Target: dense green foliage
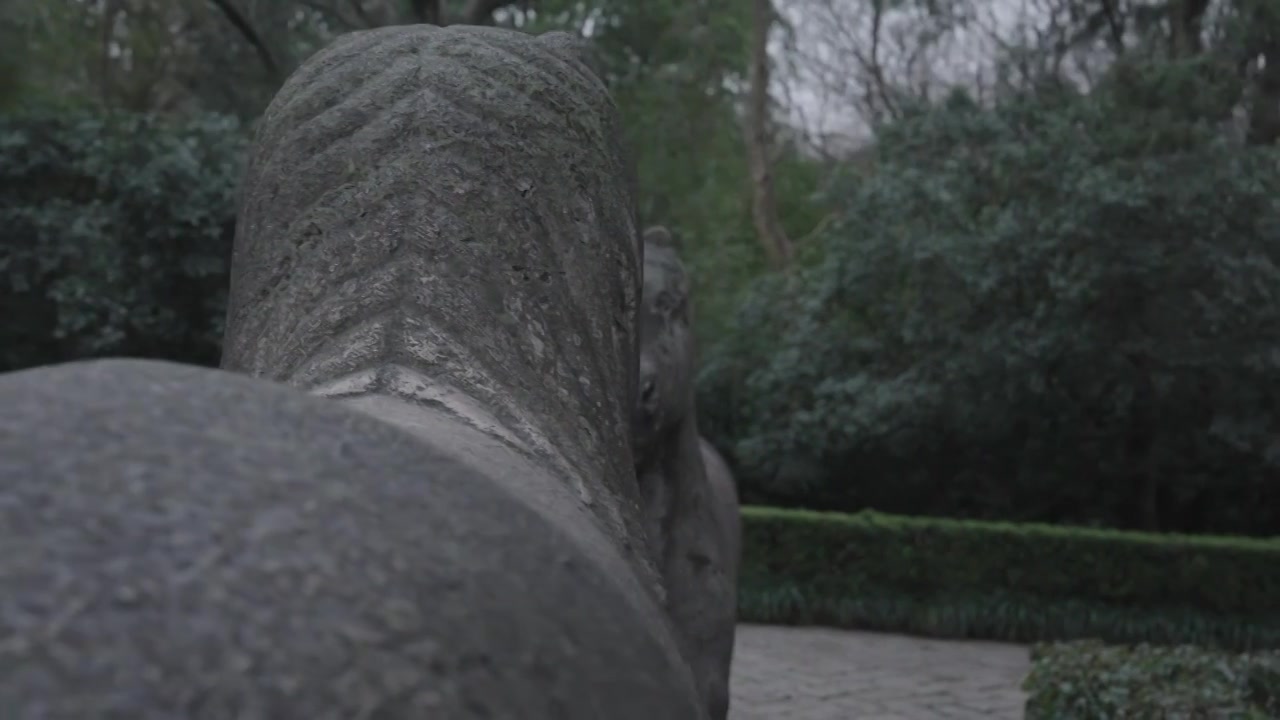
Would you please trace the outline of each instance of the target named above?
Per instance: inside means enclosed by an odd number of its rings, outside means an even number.
[[[623,116],[636,163],[641,222],[667,224],[682,238],[695,283],[702,425],[734,461],[748,499],[799,506],[1195,532],[1280,533],[1280,444],[1274,433],[1280,411],[1280,358],[1268,341],[1280,335],[1280,198],[1276,150],[1267,144],[1269,82],[1239,59],[1266,51],[1267,3],[1232,0],[1202,44],[1190,43],[1172,23],[1179,6],[1161,2],[1117,9],[1130,34],[1108,45],[1088,93],[1060,80],[1053,48],[1097,43],[1110,26],[1097,3],[1061,0],[1081,22],[1044,47],[1007,48],[994,61],[1003,80],[974,103],[960,92],[943,104],[924,103],[905,89],[865,154],[816,159],[780,140],[773,169],[779,216],[796,243],[799,261],[789,274],[769,273],[751,221],[750,181],[740,115],[751,15],[746,3],[549,0],[505,5],[487,21],[531,30],[566,29],[590,33]],[[340,31],[414,20],[415,2],[337,2],[232,3],[256,31],[260,48],[224,14],[201,0],[141,0],[127,4],[21,0],[0,21],[0,108],[16,114],[0,120],[0,231],[5,235],[0,309],[21,320],[5,328],[3,368],[111,353],[211,362],[216,344],[241,135],[218,112],[251,122],[286,73]],[[1248,143],[1225,130],[1233,113],[1248,116]],[[452,18],[474,3],[450,0],[442,6]],[[25,107],[50,108],[46,123]]]
[[[259,58],[226,20],[198,1],[137,3],[124,18],[133,65],[95,65],[105,11],[62,0],[53,3],[23,1],[0,24],[0,66],[22,70],[0,85],[0,109],[16,113],[1,120],[10,140],[0,151],[5,192],[0,232],[23,240],[6,261],[14,288],[0,288],[0,302],[21,309],[30,322],[10,329],[5,368],[104,354],[148,355],[202,363],[217,357],[211,342],[221,318],[222,287],[187,283],[174,253],[192,251],[192,265],[209,268],[228,245],[193,244],[202,233],[229,230],[234,214],[234,173],[242,146],[237,130],[223,135],[224,111],[250,123],[274,88]],[[620,0],[539,3],[537,12],[508,7],[501,21],[532,31],[591,28],[593,43],[622,112],[637,169],[642,223],[666,223],[685,239],[685,255],[698,281],[700,325],[713,335],[733,311],[736,292],[763,268],[763,259],[750,224],[743,140],[735,114],[736,96],[725,82],[742,75],[748,7],[709,8],[673,0],[637,5]],[[287,2],[241,8],[258,24],[281,73],[357,20],[342,3],[317,2],[301,8]],[[94,203],[90,215],[111,212],[113,219],[75,227],[58,219],[62,200],[38,191],[47,176],[81,172],[82,165],[94,172],[92,197],[72,204]],[[782,153],[777,181],[786,222],[808,224],[820,207],[806,201],[818,179],[817,167],[788,153]],[[108,285],[102,273],[79,279],[80,265],[57,255],[92,251],[114,257],[121,278],[150,267],[147,282]],[[186,336],[167,323],[147,319],[175,301],[184,307],[196,296],[207,299],[208,317],[192,317]],[[86,285],[79,299],[52,299],[54,281]],[[370,15],[366,20],[408,19],[409,3],[399,3],[393,16]],[[181,135],[188,149],[170,160],[160,156]],[[115,195],[111,173],[138,177]],[[455,17],[466,3],[449,2],[446,8]],[[46,116],[53,119],[46,131],[32,132]],[[172,289],[150,288],[164,276]],[[58,338],[47,332],[58,313]],[[174,38],[169,28],[179,25],[189,28]],[[151,126],[162,127],[155,138],[144,137]],[[51,253],[36,269],[35,253]],[[37,238],[33,217],[45,218]],[[301,18],[296,24],[282,22],[291,13]],[[46,108],[37,117],[22,107]],[[114,319],[98,319],[109,305]],[[163,184],[147,185],[163,171]],[[136,266],[121,265],[126,254]],[[194,156],[206,167],[189,165]]]
[[[635,161],[638,184],[638,209],[642,225],[665,224],[682,240],[682,254],[696,283],[695,315],[700,337],[721,337],[742,288],[765,270],[766,260],[751,223],[745,140],[741,131],[739,98],[731,83],[742,78],[746,64],[746,37],[750,30],[749,3],[691,3],[684,0],[663,0],[638,4],[630,0],[600,0],[589,5],[571,2],[545,4],[539,29],[581,28],[591,14],[613,18],[609,23],[594,23],[591,38],[625,121],[626,139]],[[789,148],[780,148],[775,176],[781,221],[790,229],[810,229],[826,207],[812,199],[821,178],[823,168]],[[551,10],[562,5],[577,9],[559,16]]]
[[[1280,540],[1167,535],[1043,525],[900,517],[868,512],[853,515],[759,508],[744,509],[744,563],[741,575],[740,616],[746,621],[818,624],[952,637],[971,637],[1022,642],[1098,638],[1113,642],[1192,643],[1237,649],[1280,648],[1280,572]]]
[[[1275,433],[1280,403],[1280,172],[1280,152],[1232,141],[1214,117],[1221,103],[1202,89],[1213,68],[1189,63],[1125,66],[1087,96],[1062,88],[1014,95],[987,109],[958,94],[942,107],[922,109],[879,132],[875,172],[851,175],[831,192],[843,213],[792,277],[762,277],[702,369],[700,401],[709,431],[730,449],[755,498],[814,507],[1183,531],[1280,534],[1280,446]]]
[[[1033,667],[1023,686],[1030,693],[1026,708],[1026,720],[1164,720],[1168,718],[1231,718],[1239,720],[1264,720],[1280,716],[1280,652],[1236,654],[1193,647],[1107,646],[1094,640],[1035,647],[1033,651]]]
[[[79,358],[112,355],[172,358],[213,365],[217,361],[228,282],[229,253],[234,227],[235,195],[244,138],[238,123],[212,115],[181,123],[141,115],[33,112],[0,116],[0,317],[0,370]]]

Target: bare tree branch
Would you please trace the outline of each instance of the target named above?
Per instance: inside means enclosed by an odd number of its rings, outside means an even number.
[[[271,52],[257,32],[249,22],[229,0],[209,0],[226,18],[254,49],[273,81],[278,82],[283,80],[282,72]]]
[[[1113,50],[1120,57],[1125,52],[1124,41],[1124,20],[1115,5],[1115,0],[1102,0],[1102,11],[1105,17],[1110,33]]]
[[[872,0],[873,13],[872,18],[870,45],[870,57],[866,59],[858,58],[860,62],[867,68],[874,82],[875,90],[884,112],[892,116],[897,115],[895,103],[891,99],[888,86],[880,60],[880,45],[883,22],[883,0]]]

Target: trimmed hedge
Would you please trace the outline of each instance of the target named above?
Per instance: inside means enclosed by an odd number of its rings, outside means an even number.
[[[1092,720],[1096,718],[1132,719],[1195,718],[1233,718],[1257,720],[1280,717],[1280,652],[1236,654],[1190,646],[1160,647],[1141,645],[1136,647],[1108,646],[1094,640],[1037,646],[1032,651],[1033,667],[1022,686],[1028,693],[1026,720]]]
[[[1117,643],[1193,644],[1233,649],[1280,648],[1280,539],[1164,535],[1070,527],[891,516],[868,511],[853,515],[744,507],[744,557],[740,586],[740,615],[744,621],[807,624],[1022,642],[1095,638]]]

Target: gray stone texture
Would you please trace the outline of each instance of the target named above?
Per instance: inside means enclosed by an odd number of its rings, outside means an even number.
[[[397,397],[450,414],[529,455],[569,485],[614,538],[641,537],[627,434],[635,381],[635,322],[641,259],[631,180],[615,105],[574,38],[561,32],[536,37],[503,29],[417,25],[345,34],[298,69],[279,91],[261,121],[241,192],[223,368],[290,383],[329,396],[373,394]],[[628,551],[630,561],[643,564],[644,557]]]
[[[698,436],[694,395],[694,341],[689,280],[670,232],[657,225],[644,232],[644,283],[641,306],[640,387],[634,422],[638,482],[650,534],[667,592],[666,606],[712,720],[725,720],[730,702],[729,686],[736,617],[736,575],[740,552],[737,497],[732,478],[718,453]]]
[[[636,378],[636,320],[642,255],[616,110],[576,40],[562,33],[535,37],[498,29],[415,26],[351,33],[309,59],[285,84],[261,120],[242,189],[225,349],[224,372],[137,361],[80,363],[0,376],[0,634],[0,709],[18,720],[41,718],[458,718],[697,720],[706,716],[667,614],[642,520],[629,437]]]
[[[738,628],[733,675],[733,720],[1021,720],[1027,697],[1019,687],[1030,668],[1029,651],[1025,646],[991,642],[944,640],[823,628],[742,625]]]
[[[716,521],[716,531],[720,534],[723,547],[727,548],[726,557],[726,571],[736,589],[740,567],[742,547],[741,534],[741,519],[740,504],[736,481],[726,460],[712,444],[704,438],[700,438],[700,450],[711,495]]]
[[[0,375],[0,533],[0,715],[11,720],[312,720],[456,718],[617,719],[696,718],[702,715],[683,668],[649,626],[635,590],[584,557],[573,539],[490,478],[394,426],[283,386],[219,371],[146,361],[95,361]]]

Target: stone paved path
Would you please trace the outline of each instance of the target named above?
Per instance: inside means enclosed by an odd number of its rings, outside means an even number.
[[[895,635],[816,628],[739,625],[735,652],[730,720],[1021,720],[1025,696],[1018,688],[1029,668],[1029,650],[1023,646],[987,642],[935,640]]]

